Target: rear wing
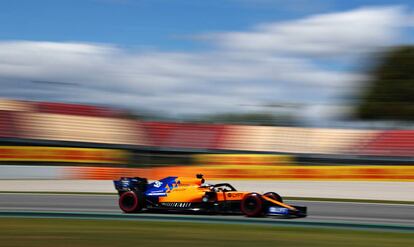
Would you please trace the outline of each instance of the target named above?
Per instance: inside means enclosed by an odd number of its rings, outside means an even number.
[[[136,191],[140,190],[141,191],[145,191],[147,187],[148,183],[147,179],[146,178],[134,177],[123,177],[118,180],[113,180],[115,188],[118,192],[132,191]]]

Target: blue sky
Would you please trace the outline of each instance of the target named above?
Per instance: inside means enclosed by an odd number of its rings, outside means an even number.
[[[413,43],[413,1],[352,1],[296,0],[289,1],[275,0],[115,0],[15,0],[0,2],[0,83],[7,87],[0,96],[29,99],[106,104],[179,114],[213,113],[227,111],[260,111],[264,109],[245,106],[285,102],[305,104],[307,109],[304,115],[311,118],[316,115],[327,118],[342,110],[328,109],[327,105],[341,105],[341,99],[358,86],[365,76],[361,73],[361,61],[374,51],[381,50],[393,45]],[[47,88],[30,84],[34,80],[52,80],[76,82],[80,87],[68,90]]]
[[[259,23],[271,22],[296,19],[311,15],[340,11],[344,11],[363,6],[383,6],[398,5],[410,7],[414,5],[414,1],[397,1],[371,0],[329,1],[315,0],[311,1],[299,0],[288,1],[278,0],[212,0],[208,1],[200,0],[35,0],[0,1],[0,40],[76,41],[108,43],[124,46],[143,46],[154,47],[158,49],[174,49],[185,50],[203,46],[186,38],[197,33],[223,31],[244,30]]]

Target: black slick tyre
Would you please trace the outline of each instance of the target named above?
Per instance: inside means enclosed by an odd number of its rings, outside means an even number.
[[[136,194],[138,193],[133,191],[129,191],[124,193],[119,197],[119,206],[122,211],[126,213],[135,213],[141,211],[142,207],[142,202],[139,195]]]
[[[245,215],[249,217],[259,217],[263,215],[263,203],[262,199],[260,195],[256,193],[252,193],[245,195],[241,202],[241,212]]]

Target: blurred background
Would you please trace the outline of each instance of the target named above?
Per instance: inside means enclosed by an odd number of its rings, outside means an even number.
[[[174,174],[192,177],[194,172],[203,172],[209,179],[243,178],[272,179],[335,179],[412,181],[414,177],[413,161],[414,149],[414,130],[404,126],[360,128],[352,127],[345,128],[333,127],[329,128],[261,123],[262,118],[250,115],[248,120],[226,116],[226,120],[202,121],[153,121],[131,116],[126,110],[92,105],[80,104],[2,99],[0,103],[0,160],[3,171],[0,175],[1,179],[114,179],[124,175],[147,176],[153,179]],[[36,170],[38,166],[49,166],[54,173],[44,173],[42,169]],[[393,113],[401,117],[397,108]]]
[[[158,177],[160,172],[172,173],[198,170],[208,173],[212,178],[329,179],[357,179],[414,180],[410,165],[414,165],[414,85],[413,7],[410,1],[388,2],[380,1],[319,1],[311,6],[303,2],[233,0],[204,3],[196,1],[123,1],[91,0],[87,1],[17,1],[1,3],[0,68],[0,163],[5,171],[0,173],[0,179],[39,178],[63,178],[112,179],[125,172]],[[47,166],[58,175],[35,171],[38,165]],[[321,170],[320,166],[351,166],[355,168],[332,167]],[[145,171],[125,168],[139,168]]]
[[[413,228],[414,174],[414,2],[406,0],[352,0],[348,1],[332,0],[212,0],[208,1],[164,0],[16,0],[0,2],[0,214],[5,210],[98,213],[120,214],[111,180],[124,176],[141,176],[151,180],[174,175],[191,177],[201,172],[209,182],[230,181],[238,189],[259,192],[275,191],[309,207],[307,222],[322,221],[381,224],[392,223]],[[74,246],[104,246],[113,242],[129,244],[140,240],[143,247],[166,243],[157,236],[164,236],[174,243],[182,243],[219,246],[230,239],[239,245],[331,246],[351,243],[355,246],[371,246],[376,239],[378,246],[412,246],[408,235],[329,231],[308,227],[299,240],[295,230],[234,227],[245,234],[220,226],[204,226],[214,239],[196,231],[200,226],[184,225],[175,232],[167,224],[130,222],[126,225],[87,221],[80,228],[75,221],[64,224],[51,220],[17,219],[2,219],[0,226],[0,240],[8,246],[57,246],[65,239]],[[71,193],[108,193],[82,197]],[[46,192],[46,194],[24,195],[20,192]],[[343,206],[325,200],[341,200]],[[358,204],[367,200],[376,205]],[[179,229],[185,229],[186,234],[180,235]]]

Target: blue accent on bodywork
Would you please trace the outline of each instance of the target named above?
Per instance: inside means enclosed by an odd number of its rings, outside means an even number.
[[[153,183],[147,184],[146,184],[144,188],[140,189],[143,190],[145,195],[151,197],[156,197],[165,196],[167,195],[167,191],[171,190],[177,187],[180,183],[176,176],[171,176],[160,180],[152,182]],[[136,189],[140,181],[136,178],[122,178],[122,179],[114,181],[115,188],[119,191],[125,191],[132,190]],[[141,183],[142,185],[142,180]]]
[[[123,191],[128,190],[133,188],[137,185],[138,181],[137,179],[133,178],[129,178],[125,179],[117,180],[113,181],[116,189],[119,191]]]
[[[271,206],[270,208],[269,206],[268,213],[270,215],[285,215],[289,214],[289,210],[287,208]]]
[[[161,196],[165,196],[167,195],[167,191],[177,187],[179,183],[177,180],[178,177],[166,177],[166,178],[156,181],[152,183],[148,184],[147,189],[145,192],[146,197],[147,196],[153,196],[157,197]]]

